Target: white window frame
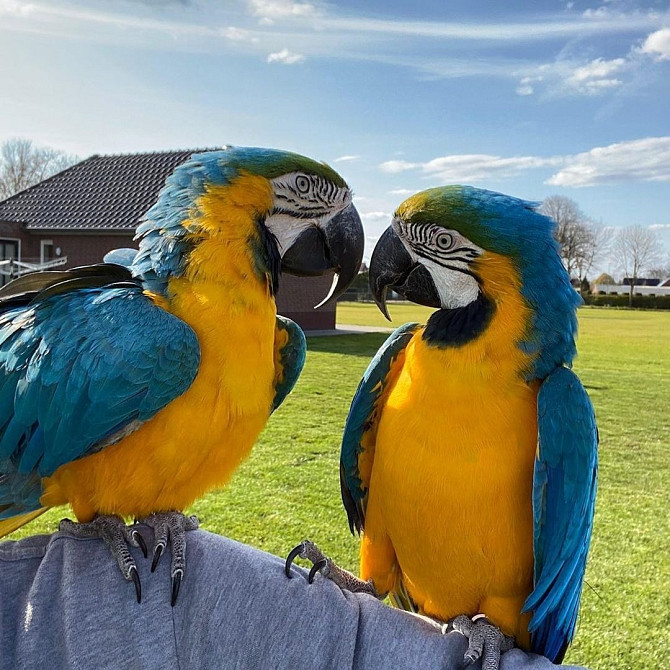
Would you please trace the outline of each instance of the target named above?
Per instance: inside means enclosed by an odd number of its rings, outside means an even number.
[[[44,257],[44,252],[45,246],[50,245],[53,247],[53,240],[49,239],[44,239],[40,240],[40,263],[44,263],[45,262]]]

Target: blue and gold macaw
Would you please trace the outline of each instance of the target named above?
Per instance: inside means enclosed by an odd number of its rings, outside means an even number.
[[[275,299],[280,269],[304,276],[336,272],[330,298],[340,293],[356,275],[363,252],[363,230],[343,177],[326,165],[293,153],[259,148],[230,148],[195,155],[176,169],[136,232],[140,251],[129,256],[130,269],[112,263],[29,275],[0,288],[0,537],[54,506],[69,503],[81,524],[65,525],[71,531],[100,536],[120,550],[114,552],[125,577],[134,581],[139,602],[141,593],[137,569],[125,543],[146,548],[140,535],[123,524],[122,517],[146,518],[155,528],[154,568],[169,540],[173,547],[173,604],[184,572],[184,532],[196,524],[178,513],[209,489],[225,484],[248,453],[272,411],[282,402],[297,380],[305,359],[305,338],[297,324],[276,315]]]
[[[510,643],[484,619],[469,620],[480,613],[521,646],[560,661],[574,633],[592,525],[596,484],[597,432],[592,405],[579,380],[569,367],[575,354],[576,308],[580,302],[561,263],[551,220],[537,213],[530,202],[472,187],[452,186],[420,192],[402,203],[371,256],[370,279],[373,295],[386,315],[385,296],[389,288],[418,303],[437,308],[425,325],[406,324],[393,333],[372,360],[354,397],[344,432],[341,455],[341,487],[350,527],[363,532],[360,575],[377,594],[389,594],[396,605],[446,621],[456,618],[455,626],[471,638],[466,660],[473,660],[482,653],[480,642],[491,633],[503,650]],[[326,560],[314,567],[336,573]],[[500,649],[483,650],[492,660]],[[297,554],[310,557],[309,545]]]

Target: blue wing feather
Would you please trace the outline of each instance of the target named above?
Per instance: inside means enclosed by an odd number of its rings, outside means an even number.
[[[276,329],[287,332],[289,339],[280,351],[281,380],[275,385],[275,392],[271,412],[275,411],[294,387],[299,377],[305,362],[306,352],[306,340],[302,329],[293,321],[277,314],[276,321]]]
[[[380,348],[366,370],[354,396],[345,425],[341,447],[340,466],[340,475],[342,499],[348,516],[350,528],[353,532],[354,528],[359,532],[364,528],[364,500],[367,493],[360,476],[358,458],[362,450],[362,438],[374,420],[375,408],[378,399],[385,389],[385,382],[389,372],[399,353],[403,351],[420,325],[416,323],[407,323],[395,330]]]
[[[530,625],[532,649],[555,662],[560,660],[574,634],[593,521],[597,474],[597,429],[592,405],[577,376],[568,368],[559,368],[545,379],[538,394],[538,425],[539,439],[533,487],[535,586],[523,609],[534,613]]]
[[[104,442],[134,421],[144,422],[188,388],[196,376],[200,359],[200,350],[196,335],[187,324],[154,304],[138,287],[82,289],[57,295],[0,313],[0,505],[0,519],[38,508],[41,491],[40,478],[51,475],[61,465],[104,448]]]

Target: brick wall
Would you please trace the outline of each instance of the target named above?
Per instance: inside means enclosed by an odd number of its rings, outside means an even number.
[[[336,304],[330,304],[315,310],[314,306],[320,302],[327,295],[332,283],[332,273],[322,277],[298,277],[286,274],[281,274],[277,296],[277,312],[295,321],[305,330],[329,330],[335,328],[336,316]]]
[[[51,233],[45,232],[32,232],[32,248],[29,253],[24,251],[23,256],[39,258],[40,252],[40,240],[52,240],[54,249],[61,248],[60,256],[67,256],[68,261],[65,267],[70,268],[90,264],[102,262],[103,256],[110,250],[121,247],[137,247],[137,243],[133,242],[133,235],[129,234],[103,235],[70,235],[59,233]]]

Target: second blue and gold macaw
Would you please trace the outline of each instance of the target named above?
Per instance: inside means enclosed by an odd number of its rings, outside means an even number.
[[[431,189],[411,197],[398,207],[391,226],[381,237],[371,258],[370,281],[373,293],[383,312],[389,287],[417,303],[437,308],[425,325],[405,324],[390,336],[368,368],[353,399],[342,442],[341,461],[342,495],[352,530],[362,531],[361,576],[377,595],[389,594],[395,605],[445,621],[456,618],[456,625],[471,638],[466,659],[473,660],[483,652],[479,642],[492,631],[487,620],[469,621],[480,613],[521,646],[559,661],[574,633],[592,524],[596,483],[597,433],[592,406],[577,376],[568,368],[575,354],[576,308],[580,301],[561,262],[549,219],[536,212],[533,204],[479,188],[457,186]],[[316,560],[315,568],[334,574],[337,570],[307,543],[293,552]],[[484,663],[497,668],[494,649]],[[510,644],[496,631],[498,647]],[[338,579],[345,588],[351,578]]]
[[[81,532],[103,536],[115,546],[124,546],[116,555],[125,577],[134,581],[140,600],[140,586],[133,560],[121,539],[137,545],[143,540],[120,520],[97,515],[151,519],[156,525],[154,568],[171,534],[173,543],[173,603],[183,574],[183,531],[193,527],[192,521],[169,513],[183,509],[209,489],[225,484],[248,453],[269,416],[296,383],[305,358],[305,339],[297,325],[276,315],[275,297],[280,269],[305,276],[336,272],[332,295],[340,293],[356,275],[363,251],[363,231],[344,179],[326,165],[293,153],[257,148],[230,148],[196,155],[175,170],[138,231],[139,253],[127,257],[131,268],[108,264],[25,276],[0,290],[0,538],[50,507],[69,503],[79,521],[91,523]]]

